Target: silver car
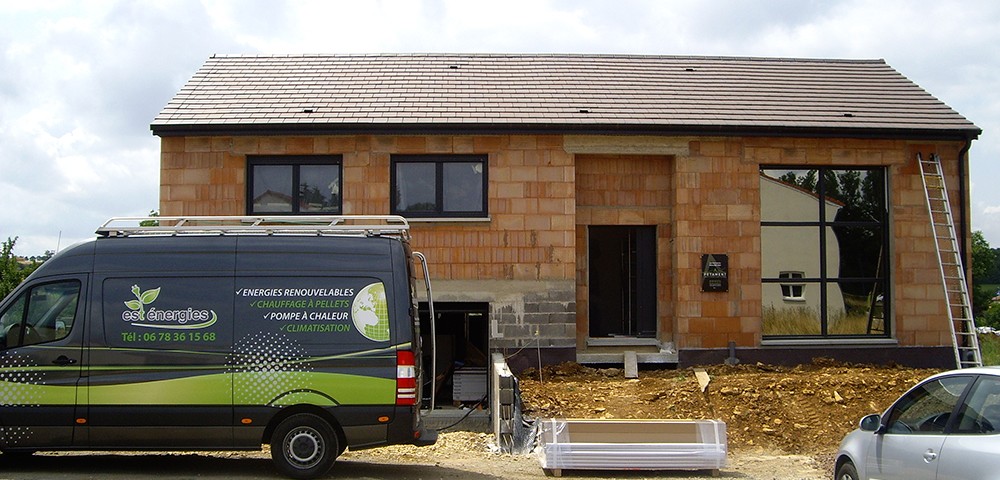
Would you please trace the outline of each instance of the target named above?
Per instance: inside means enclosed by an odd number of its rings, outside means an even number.
[[[841,443],[835,466],[835,480],[888,479],[920,480],[925,479],[962,479],[977,480],[1000,479],[1000,367],[984,367],[949,371],[929,377],[903,395],[881,415],[875,414],[862,418],[858,428],[847,435]]]

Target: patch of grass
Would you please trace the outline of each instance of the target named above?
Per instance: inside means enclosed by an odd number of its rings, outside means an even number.
[[[786,308],[776,308],[772,306],[763,307],[762,315],[763,331],[764,335],[820,335],[819,313],[814,309],[808,307]],[[828,317],[828,334],[835,335],[853,335],[866,334],[868,322],[867,311],[863,311],[861,315],[846,315],[843,311]]]
[[[985,365],[1000,365],[1000,336],[990,333],[985,334],[981,334],[978,336],[983,363]]]

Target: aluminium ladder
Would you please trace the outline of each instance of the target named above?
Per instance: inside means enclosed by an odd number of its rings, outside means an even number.
[[[927,160],[918,153],[917,158],[925,191],[928,209],[939,262],[952,337],[957,368],[962,368],[982,366],[981,354],[975,324],[972,315],[971,302],[963,264],[963,259],[959,250],[952,213],[939,155],[931,154]]]

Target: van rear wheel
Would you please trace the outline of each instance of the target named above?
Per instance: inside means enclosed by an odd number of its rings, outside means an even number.
[[[271,452],[272,460],[279,471],[290,477],[298,479],[311,479],[325,474],[333,465],[340,450],[336,434],[331,426],[324,419],[312,414],[295,414],[282,421],[276,428],[271,438]]]

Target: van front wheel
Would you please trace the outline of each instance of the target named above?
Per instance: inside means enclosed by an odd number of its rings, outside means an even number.
[[[295,414],[282,421],[276,428],[271,438],[271,456],[276,467],[287,476],[298,479],[309,479],[318,477],[328,472],[336,459],[339,449],[336,435],[331,426],[321,418],[312,414]]]

